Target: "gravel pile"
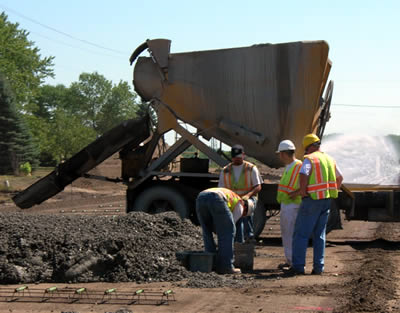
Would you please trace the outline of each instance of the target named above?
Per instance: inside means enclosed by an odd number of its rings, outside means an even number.
[[[203,249],[201,228],[194,225],[188,220],[182,220],[174,212],[152,215],[140,212],[110,217],[92,216],[45,215],[17,213],[0,214],[0,284],[51,282],[57,283],[74,282],[149,282],[162,281],[179,282],[179,286],[195,288],[234,286],[246,282],[249,278],[221,276],[214,273],[189,272],[176,258],[175,253],[181,251]]]

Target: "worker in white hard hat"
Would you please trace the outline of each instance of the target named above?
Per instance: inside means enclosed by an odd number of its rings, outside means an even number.
[[[240,269],[234,267],[234,241],[236,230],[236,222],[243,217],[252,215],[254,208],[254,202],[250,199],[244,200],[236,193],[226,188],[210,188],[201,192],[196,199],[196,211],[198,219],[202,228],[204,246],[206,252],[217,253],[216,262],[216,269],[219,274],[235,274],[242,273]],[[213,235],[214,230],[217,235],[218,244],[216,245]]]
[[[243,200],[251,199],[257,206],[257,195],[261,189],[262,180],[259,171],[255,165],[245,160],[245,155],[244,146],[237,144],[232,146],[231,151],[232,162],[225,166],[220,173],[218,187],[222,187],[230,189],[242,197]],[[254,240],[253,220],[253,216],[248,216],[239,220],[237,224],[237,234],[235,240],[237,242],[243,243],[245,241],[250,241]]]
[[[324,261],[326,238],[326,230],[332,199],[338,198],[338,191],[343,180],[343,177],[333,158],[320,150],[321,141],[319,137],[314,134],[307,134],[303,139],[303,147],[305,151],[303,164],[300,170],[300,178],[299,183],[302,200],[296,220],[293,238],[292,250],[292,267],[288,274],[295,275],[304,274],[307,248],[310,236],[312,238],[313,246],[313,268],[311,274],[318,275],[322,274],[324,270]]]
[[[282,241],[286,262],[279,265],[278,267],[282,269],[289,269],[292,265],[292,240],[295,222],[302,198],[301,200],[299,185],[299,174],[302,163],[300,160],[296,159],[295,152],[296,148],[294,144],[291,140],[284,140],[280,142],[277,152],[281,161],[285,165],[285,169],[279,183],[277,193],[277,200],[280,205],[280,225]]]

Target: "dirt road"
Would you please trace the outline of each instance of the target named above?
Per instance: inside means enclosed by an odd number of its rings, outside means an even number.
[[[399,282],[400,278],[400,229],[399,225],[390,223],[344,222],[344,229],[329,233],[326,251],[326,272],[321,276],[310,275],[312,260],[312,247],[308,249],[306,276],[288,277],[277,267],[284,259],[279,233],[279,217],[273,217],[268,222],[257,244],[253,271],[234,277],[228,275],[198,276],[198,282],[207,279],[215,279],[218,283],[215,288],[200,288],[202,284],[196,285],[196,275],[176,281],[160,282],[133,282],[57,283],[25,284],[31,293],[40,295],[40,299],[30,300],[28,293],[24,294],[18,293],[13,295],[13,302],[0,296],[0,312],[157,312],[400,312]],[[125,216],[124,209],[125,202],[122,189],[115,189],[115,184],[106,184],[99,190],[93,190],[88,182],[81,182],[64,191],[57,198],[35,208],[24,211],[26,215],[47,215],[86,216],[85,218],[102,215]],[[59,290],[70,290],[70,297],[68,301],[43,297],[46,289],[54,286]],[[11,213],[19,210],[9,203],[3,203],[0,207],[1,213]],[[14,290],[23,284],[1,285],[0,295]],[[140,289],[144,290],[144,294],[148,294],[148,299],[136,299],[134,293]],[[79,288],[86,288],[87,293],[73,294]],[[103,292],[115,288],[115,293],[105,296]],[[172,290],[173,294],[162,295],[166,290]],[[168,300],[161,305],[160,300]]]

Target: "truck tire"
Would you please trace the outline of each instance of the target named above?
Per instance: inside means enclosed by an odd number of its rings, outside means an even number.
[[[257,201],[257,206],[254,212],[253,221],[253,229],[255,238],[258,238],[262,232],[265,226],[267,219],[266,213],[266,209],[264,205],[261,201]]]
[[[134,203],[133,207],[133,211],[142,211],[151,214],[161,213],[169,211],[175,211],[182,218],[189,218],[190,212],[189,207],[186,200],[182,194],[173,188],[165,186],[155,186],[144,190],[137,198]]]

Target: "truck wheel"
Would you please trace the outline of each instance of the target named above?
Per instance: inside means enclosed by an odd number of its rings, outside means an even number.
[[[188,206],[187,202],[181,193],[172,188],[164,186],[155,186],[145,190],[139,195],[134,203],[133,207],[133,211],[142,211],[147,213],[152,214],[160,213],[170,211],[174,211],[179,214],[181,218],[188,218],[190,214],[189,206]]]
[[[254,212],[253,221],[253,226],[254,234],[255,238],[258,238],[262,232],[265,226],[267,219],[266,213],[266,209],[264,205],[261,201],[257,201],[257,206]]]

